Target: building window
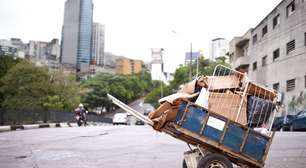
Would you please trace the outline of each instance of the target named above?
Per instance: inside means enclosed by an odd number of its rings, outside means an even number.
[[[264,35],[267,34],[268,30],[268,29],[267,25],[263,27],[262,32],[262,37],[266,36]]]
[[[277,91],[279,91],[279,83],[275,83],[274,85],[273,83],[273,89]]]
[[[278,57],[279,59],[279,53],[280,55],[279,51],[280,53],[279,49],[277,49],[273,51],[273,61],[275,61]]]
[[[254,62],[253,65],[253,70],[254,72],[257,68],[257,62]]]
[[[294,0],[286,7],[286,11],[287,17],[288,17],[294,13],[295,9],[295,1]]]
[[[263,67],[267,65],[267,55],[263,57],[262,58],[262,65]]]
[[[295,40],[293,40],[287,43],[287,54],[288,54],[295,49]]]
[[[256,33],[253,37],[253,44],[257,43],[257,35]]]
[[[273,18],[273,30],[280,22],[280,15],[279,14]]]
[[[295,79],[290,79],[292,80],[287,80],[287,91],[291,91],[295,89]]]

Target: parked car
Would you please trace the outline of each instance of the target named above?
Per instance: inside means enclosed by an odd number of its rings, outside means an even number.
[[[305,110],[299,112],[299,114],[298,112],[296,116],[292,121],[292,123],[290,127],[290,130],[295,131],[306,131],[306,109],[303,109]]]
[[[272,129],[276,131],[280,131],[282,129],[284,131],[289,131],[290,129],[291,124],[292,126],[292,120],[296,118],[296,115],[288,115],[286,116],[276,117],[273,124]]]
[[[113,125],[118,125],[122,124],[123,125],[127,125],[128,123],[128,117],[127,113],[116,113],[113,118]]]
[[[283,126],[284,116],[280,116],[282,117],[276,117],[273,124],[272,129],[272,130],[277,131],[281,130],[281,129]]]
[[[135,123],[135,125],[144,125],[145,123],[143,121],[139,120],[138,119]]]

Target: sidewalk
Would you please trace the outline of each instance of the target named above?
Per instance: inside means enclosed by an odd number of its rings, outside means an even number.
[[[12,125],[0,126],[0,132],[10,131],[19,130],[37,129],[40,128],[47,128],[64,127],[78,127],[77,123],[68,123],[62,122],[64,123],[50,123],[34,124],[16,125]],[[104,123],[88,122],[87,126],[99,126],[112,125],[109,123]]]

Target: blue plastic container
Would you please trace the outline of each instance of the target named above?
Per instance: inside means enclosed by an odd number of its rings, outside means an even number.
[[[247,139],[246,143],[243,150],[243,154],[245,154],[250,157],[254,158],[256,160],[261,161],[265,151],[268,141],[269,140],[265,137],[259,134],[254,132],[250,132]]]
[[[230,123],[228,126],[228,127],[223,140],[223,144],[231,149],[236,152],[239,152],[240,150],[240,148],[243,142],[243,138],[245,133],[246,133],[246,130],[233,123]]]
[[[192,105],[191,105],[189,106],[188,107],[188,111],[187,109],[186,115],[183,121],[181,126],[193,132],[200,133],[202,126],[202,122],[204,118],[207,114],[207,110],[206,112],[203,108]],[[181,112],[178,113],[182,113],[182,110]],[[178,114],[181,115],[183,114]]]

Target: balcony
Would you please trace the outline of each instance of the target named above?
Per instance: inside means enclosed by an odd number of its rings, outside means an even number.
[[[231,62],[231,66],[236,69],[236,68],[250,64],[249,63],[249,57],[247,56],[241,56]]]

